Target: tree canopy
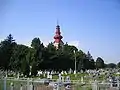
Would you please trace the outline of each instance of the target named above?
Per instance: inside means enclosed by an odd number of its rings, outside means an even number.
[[[88,52],[87,54],[81,50],[79,50],[74,46],[66,44],[64,44],[62,48],[56,50],[56,49],[53,44],[54,43],[49,43],[47,47],[45,47],[38,37],[33,38],[33,39],[31,42],[31,47],[26,46],[21,44],[17,44],[13,38],[14,37],[10,34],[6,39],[0,42],[0,68],[1,68],[5,70],[12,70],[16,72],[20,72],[27,76],[29,76],[30,71],[32,72],[32,76],[34,76],[36,75],[38,70],[57,70],[55,71],[64,70],[69,70],[70,68],[74,70],[75,68],[75,59],[76,57],[77,69],[78,71],[82,69],[85,70],[85,69],[89,69],[104,68],[104,60],[100,57],[97,58],[96,63],[89,51]],[[120,63],[119,62],[117,66],[120,67]],[[109,65],[110,67],[114,67],[114,65]]]

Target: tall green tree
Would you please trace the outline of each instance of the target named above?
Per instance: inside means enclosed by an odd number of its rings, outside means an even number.
[[[116,68],[116,64],[112,63],[108,63],[110,64],[107,64],[107,68]]]
[[[32,70],[36,70],[31,72],[36,72],[38,69],[42,69],[40,67],[42,66],[40,66],[43,60],[43,53],[44,47],[43,42],[42,44],[39,38],[34,38],[32,41],[31,46],[33,50],[32,51],[32,60],[31,64],[32,66]],[[37,69],[33,69],[36,67],[39,67]],[[35,64],[36,64],[36,65],[35,66]]]
[[[14,71],[18,71],[18,72],[24,71],[22,70],[22,65],[24,64],[24,65],[28,65],[26,63],[28,63],[29,64],[29,61],[30,59],[28,58],[28,55],[30,51],[29,51],[29,47],[26,46],[24,45],[19,45],[20,44],[16,45],[16,47],[14,48],[12,57],[11,57],[11,61],[10,63],[12,70],[14,70]],[[25,68],[23,68],[26,71]],[[25,67],[25,66],[24,66]]]
[[[8,37],[7,35],[7,38],[3,41],[0,43],[0,56],[1,60],[0,58],[1,66],[4,70],[12,69],[11,68],[10,64],[10,60],[11,58],[13,53],[13,49],[16,45],[16,43],[11,34],[10,33]]]
[[[120,62],[118,62],[117,65],[118,68],[120,68]]]
[[[104,68],[104,60],[100,57],[98,57],[96,61],[96,68]]]
[[[29,61],[28,60],[24,60],[23,58],[21,66],[21,70],[24,76],[25,76],[29,77],[30,69]]]

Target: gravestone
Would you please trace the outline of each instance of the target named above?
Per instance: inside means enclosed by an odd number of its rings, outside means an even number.
[[[5,75],[6,79],[8,77],[7,72],[6,70],[5,74],[6,76]]]
[[[79,71],[82,73],[83,73],[83,70]]]
[[[4,90],[6,90],[6,76],[4,79]]]
[[[70,67],[69,74],[72,74],[72,69]]]
[[[62,75],[65,73],[62,71],[61,74]]]
[[[20,75],[18,71],[17,78],[18,80]]]
[[[59,90],[59,84],[57,83],[55,83],[53,87],[53,90]]]
[[[66,76],[67,74],[66,70],[65,72],[64,72]]]
[[[50,72],[47,72],[47,78],[50,78]]]
[[[49,75],[49,78],[52,79],[52,75],[53,74]]]
[[[98,85],[97,81],[95,81],[92,86],[92,90],[98,90]]]
[[[51,76],[53,73],[53,71],[51,71]]]
[[[83,83],[83,77],[81,77],[81,83]]]
[[[23,85],[21,83],[20,88],[20,90],[23,90]]]
[[[118,79],[117,82],[117,86],[120,90],[120,81]]]
[[[70,77],[71,76],[67,76],[65,81],[70,83],[71,82]]]
[[[59,80],[61,78],[61,74],[59,73],[58,77],[59,75]]]
[[[32,66],[30,66],[30,70],[29,75],[31,75]]]
[[[33,84],[32,82],[29,86],[29,90],[33,90]]]
[[[76,71],[74,69],[74,74],[76,74]]]
[[[64,76],[62,76],[62,82],[64,82]]]
[[[46,77],[46,75],[47,74],[43,73],[43,77]]]
[[[62,77],[60,73],[59,75],[58,82],[61,82],[62,81]]]
[[[13,90],[14,86],[13,82],[12,84],[11,82],[11,90]]]

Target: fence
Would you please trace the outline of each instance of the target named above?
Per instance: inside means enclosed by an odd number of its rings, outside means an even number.
[[[5,79],[0,79],[0,90],[109,90],[112,86],[112,84],[110,83],[90,83],[92,84],[88,83],[89,84],[85,83],[87,84],[83,83],[83,84],[77,81],[72,81],[73,83],[71,86],[71,88],[67,88],[64,86],[58,87],[54,87],[43,84],[42,85],[39,81],[35,81],[31,79],[18,79],[20,80],[16,79],[11,78],[13,79],[8,78],[10,79],[3,78]],[[120,89],[116,88],[112,89],[115,90],[120,90]]]

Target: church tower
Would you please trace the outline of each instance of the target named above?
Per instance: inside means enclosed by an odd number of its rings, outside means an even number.
[[[56,30],[54,38],[54,45],[56,48],[57,49],[58,49],[63,46],[64,42],[63,44],[62,38],[64,37],[61,36],[60,27],[57,23]]]

